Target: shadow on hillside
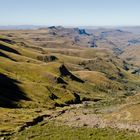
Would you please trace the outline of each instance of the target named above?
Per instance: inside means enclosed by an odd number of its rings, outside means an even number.
[[[72,74],[65,66],[66,65],[63,65],[59,68],[61,75],[62,78],[63,76],[66,77],[67,76],[72,80],[82,83],[83,83],[85,82],[81,79]]]
[[[23,94],[23,91],[18,87],[17,83],[19,83],[19,82],[6,76],[6,75],[0,73],[0,107],[10,108],[14,108],[18,107],[16,103],[20,101],[21,100],[29,100],[28,96],[27,98],[26,96],[24,92]]]
[[[0,44],[0,49],[6,51],[17,54],[20,54],[18,51],[3,44]]]
[[[0,38],[0,41],[2,41],[6,43],[13,44],[15,43],[15,41],[8,39],[4,38]]]
[[[0,56],[7,58],[13,61],[17,61],[13,59],[7,55],[1,52],[0,51]]]

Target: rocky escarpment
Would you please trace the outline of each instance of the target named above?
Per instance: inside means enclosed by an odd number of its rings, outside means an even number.
[[[79,78],[71,73],[65,66],[66,65],[62,65],[59,69],[61,74],[61,77],[67,77],[67,76],[72,80],[82,83],[84,83],[84,81]]]

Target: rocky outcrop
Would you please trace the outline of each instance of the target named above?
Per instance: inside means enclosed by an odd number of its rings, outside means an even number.
[[[48,55],[50,56],[38,56],[37,59],[41,61],[46,62],[46,63],[54,61],[58,59],[57,57],[53,55]]]
[[[18,132],[20,132],[24,130],[29,127],[33,126],[45,120],[43,119],[47,117],[52,117],[50,115],[44,114],[46,115],[42,115],[35,118],[30,121],[26,122],[24,125],[19,128]]]
[[[75,28],[74,30],[80,35],[85,35],[89,36],[90,34],[85,31],[87,30],[83,29]]]
[[[72,80],[82,83],[84,83],[84,81],[79,78],[71,73],[65,66],[66,65],[62,65],[59,69],[61,74],[61,77],[67,77],[67,76]]]

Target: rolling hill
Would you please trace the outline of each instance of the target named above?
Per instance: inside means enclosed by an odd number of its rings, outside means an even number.
[[[10,31],[6,30],[0,31],[0,111],[1,116],[0,125],[0,137],[5,138],[7,136],[10,138],[25,130],[24,128],[33,126],[44,120],[44,118],[48,119],[55,117],[57,122],[60,118],[56,116],[62,115],[63,119],[61,119],[62,123],[65,119],[65,115],[67,116],[65,109],[70,111],[70,114],[73,118],[73,109],[71,115],[71,108],[76,105],[83,105],[77,109],[77,113],[80,117],[81,111],[84,111],[87,107],[87,118],[90,117],[91,109],[95,111],[93,114],[102,114],[102,119],[107,118],[109,122],[114,119],[115,115],[117,116],[120,108],[122,117],[123,117],[123,111],[128,109],[131,115],[133,112],[131,108],[139,108],[138,94],[140,90],[139,61],[139,45],[129,44],[128,40],[139,36],[129,32],[118,30],[112,30],[110,31],[102,29],[98,30],[88,30],[76,28],[53,27],[46,28],[42,28],[34,30],[14,30]],[[137,120],[133,115],[131,121],[139,121]],[[113,110],[109,113],[110,108],[116,108]],[[131,98],[135,102],[130,102]],[[111,123],[109,127],[114,127]],[[128,121],[124,117],[124,121]]]

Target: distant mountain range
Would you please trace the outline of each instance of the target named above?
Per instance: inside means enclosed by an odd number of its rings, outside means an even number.
[[[116,29],[130,32],[135,33],[136,33],[140,34],[140,26],[111,26],[113,27],[109,26],[70,26],[65,28],[76,28],[87,29],[91,29],[89,30],[94,29],[92,30],[97,29]],[[43,25],[8,25],[4,26],[6,25],[1,25],[0,28],[0,30],[26,30],[30,29],[29,30],[48,27],[50,26],[45,25],[47,26]],[[50,27],[55,27],[56,26],[52,26]],[[56,27],[60,27],[62,26],[58,26]]]

